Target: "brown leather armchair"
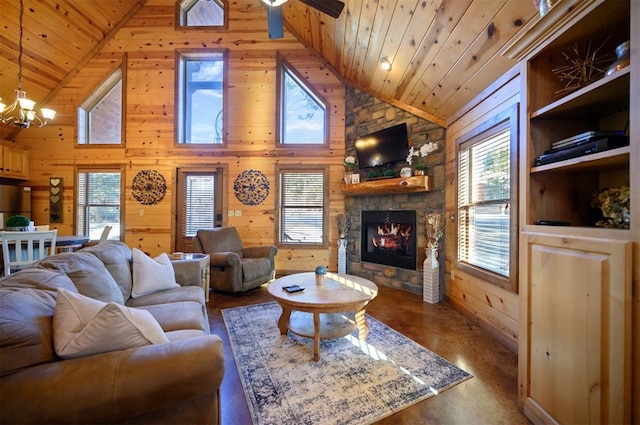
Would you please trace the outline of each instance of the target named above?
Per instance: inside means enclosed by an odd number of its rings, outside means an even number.
[[[218,227],[213,229],[199,229],[193,241],[197,250],[210,256],[210,287],[218,291],[235,293],[248,291],[261,285],[273,279],[275,275],[275,256],[277,252],[277,247],[270,245],[244,248],[236,227]]]

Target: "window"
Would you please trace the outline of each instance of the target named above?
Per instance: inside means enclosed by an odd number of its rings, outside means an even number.
[[[120,207],[122,202],[122,169],[78,169],[76,185],[77,189],[76,216],[76,231],[78,235],[88,236],[92,240],[99,240],[105,225],[113,227],[108,238],[118,240],[121,234],[122,212]]]
[[[226,53],[221,51],[207,51],[209,52],[185,53],[179,53],[177,103],[179,111],[176,115],[178,120],[177,130],[178,143],[191,144],[223,144],[225,95],[224,80],[226,73]]]
[[[78,144],[96,145],[101,144],[121,144],[123,138],[124,118],[123,107],[123,86],[122,69],[118,68],[104,81],[98,87],[81,105],[78,109]]]
[[[485,279],[514,290],[517,276],[517,242],[517,216],[516,212],[517,200],[517,106],[500,116],[484,124],[458,141],[458,266],[479,274]]]
[[[178,18],[179,26],[184,27],[225,27],[226,23],[225,16],[226,16],[225,3],[220,0],[183,0],[178,3]]]
[[[224,191],[222,185],[224,173],[224,166],[218,165],[209,167],[187,168],[178,168],[177,173],[177,205],[175,250],[182,252],[195,252],[196,248],[193,243],[193,238],[199,229],[210,229],[214,227],[223,225],[222,211],[225,207],[222,195]]]
[[[278,220],[277,243],[301,246],[327,246],[327,235],[328,207],[325,203],[325,199],[328,199],[328,170],[323,167],[309,168],[311,167],[299,168],[291,166],[289,167],[278,167],[277,171],[278,181],[278,199],[277,214]]]
[[[278,119],[279,123],[278,132],[278,140],[281,145],[328,145],[328,119],[326,102],[307,85],[304,79],[297,75],[291,67],[283,58],[279,58],[279,95]]]

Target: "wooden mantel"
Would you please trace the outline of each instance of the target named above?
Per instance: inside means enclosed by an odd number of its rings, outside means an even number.
[[[430,191],[432,186],[432,180],[430,176],[414,176],[406,178],[396,178],[365,181],[360,183],[350,184],[342,184],[342,192],[347,196],[366,196],[380,194],[409,193],[424,192]]]

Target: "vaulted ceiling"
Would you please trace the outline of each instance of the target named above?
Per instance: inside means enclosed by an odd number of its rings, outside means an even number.
[[[501,50],[526,24],[538,15],[530,0],[345,0],[346,6],[338,19],[331,18],[297,0],[290,0],[282,7],[286,28],[307,45],[318,52],[345,81],[383,99],[443,123],[515,63],[500,54]],[[153,7],[152,0],[24,0],[24,29],[23,86],[29,97],[43,105],[85,64],[91,59],[119,28],[142,7]],[[18,81],[19,0],[0,0],[0,95],[5,103],[12,102]],[[246,27],[267,32],[266,18]],[[386,72],[379,67],[382,56],[392,61],[392,69]],[[236,1],[228,1],[230,18],[234,19]],[[261,0],[252,0],[255,4],[248,2],[251,8],[266,8]],[[5,131],[0,133],[0,138],[8,136]]]

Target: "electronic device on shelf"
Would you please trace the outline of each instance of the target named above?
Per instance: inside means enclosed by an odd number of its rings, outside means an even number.
[[[596,153],[605,151],[629,145],[629,136],[618,134],[610,134],[608,135],[592,135],[585,140],[582,140],[567,147],[552,149],[547,151],[542,155],[538,156],[534,161],[534,166],[539,166]]]

